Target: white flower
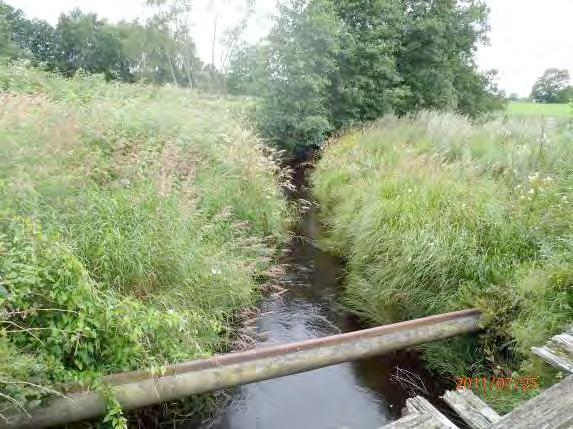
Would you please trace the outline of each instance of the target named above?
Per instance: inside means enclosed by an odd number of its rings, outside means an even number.
[[[221,274],[221,270],[220,269],[216,269],[214,267],[211,271],[211,274],[214,275],[219,275]]]
[[[527,192],[530,194],[534,194],[535,192],[536,191],[532,188]]]
[[[174,310],[172,309],[170,309],[166,312],[171,315],[174,314]]]

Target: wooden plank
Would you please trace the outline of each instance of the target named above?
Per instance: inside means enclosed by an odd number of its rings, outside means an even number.
[[[544,391],[538,396],[523,404],[510,413],[503,417],[491,426],[491,429],[558,429],[573,428],[573,374],[559,383]]]
[[[573,373],[573,362],[568,355],[560,350],[556,350],[556,348],[549,348],[547,345],[542,347],[531,347],[532,352],[554,366],[559,368],[569,373]]]
[[[573,360],[573,335],[566,333],[562,334],[553,336],[552,338],[552,342],[556,344],[565,352],[570,355]]]
[[[454,429],[458,429],[456,425],[455,425],[441,413],[423,397],[417,396],[416,397],[407,399],[406,402],[406,414],[418,414],[422,415],[427,414],[431,415],[435,421],[439,422],[441,428]]]
[[[389,424],[384,426],[383,429],[440,429],[443,427],[439,421],[435,419],[433,415],[427,414],[420,414],[412,413],[400,419]]]
[[[403,411],[404,417],[383,427],[383,429],[459,429],[424,398],[418,396],[416,397],[407,399],[406,406]]]
[[[445,401],[468,425],[471,429],[482,429],[489,428],[494,423],[501,418],[496,412],[478,397],[469,389],[461,389],[454,391],[447,391],[443,397]]]

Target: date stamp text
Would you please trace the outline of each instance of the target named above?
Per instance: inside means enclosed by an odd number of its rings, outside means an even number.
[[[511,391],[509,390],[526,392],[539,389],[539,377],[465,377],[456,377],[456,390],[470,389],[476,391],[480,391],[486,394],[495,391]]]

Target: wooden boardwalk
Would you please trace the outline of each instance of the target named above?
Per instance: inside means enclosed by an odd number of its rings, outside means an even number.
[[[565,373],[569,375],[560,382],[518,407],[510,413],[504,416],[500,416],[469,389],[449,391],[443,396],[444,400],[466,424],[470,429],[560,429],[573,428],[573,326],[561,335],[555,335],[544,347],[532,347],[533,353],[542,358]],[[384,429],[454,429],[459,428],[422,397],[414,397],[407,400],[402,418],[385,426]]]

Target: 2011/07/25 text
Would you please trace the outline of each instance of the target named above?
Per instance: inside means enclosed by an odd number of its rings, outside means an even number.
[[[516,391],[520,390],[524,392],[540,389],[539,381],[539,377],[489,377],[456,377],[456,390],[470,389],[475,390],[480,390],[485,394],[494,390],[512,390]]]

